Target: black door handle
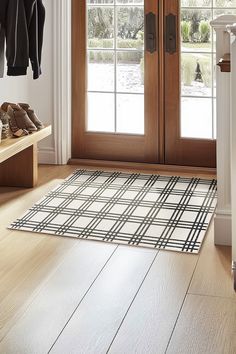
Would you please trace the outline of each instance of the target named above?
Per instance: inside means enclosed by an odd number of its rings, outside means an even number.
[[[156,17],[154,13],[150,12],[145,16],[145,48],[147,52],[154,53],[156,50]]]
[[[177,50],[177,29],[176,16],[172,14],[170,14],[166,16],[165,33],[165,44],[166,52],[172,54],[174,54]]]

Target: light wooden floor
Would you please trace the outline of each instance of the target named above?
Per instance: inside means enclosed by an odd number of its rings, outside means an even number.
[[[84,354],[114,353],[119,354],[197,353],[236,354],[236,296],[232,289],[230,248],[224,247],[215,247],[213,243],[213,227],[211,226],[205,243],[199,256],[138,248],[86,241],[7,230],[6,226],[73,171],[75,167],[71,166],[55,167],[45,166],[40,168],[40,184],[35,190],[0,189],[0,354],[37,354],[41,353]]]

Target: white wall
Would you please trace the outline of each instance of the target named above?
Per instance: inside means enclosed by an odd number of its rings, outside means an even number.
[[[1,103],[6,101],[11,102],[22,102],[26,101],[27,103],[29,96],[29,86],[28,81],[29,81],[27,77],[8,77],[6,76],[2,79],[0,79],[0,97]]]
[[[53,124],[53,23],[52,0],[44,0],[44,4],[46,8],[46,20],[44,34],[44,39],[42,61],[42,76],[37,80],[32,80],[32,71],[30,67],[28,70],[28,75],[21,77],[8,77],[6,76],[2,79],[0,79],[0,101],[2,102],[6,101],[13,102],[28,102],[35,110],[41,120],[46,124]],[[39,144],[39,159],[41,163],[55,163],[55,142],[54,142],[53,133],[52,136],[46,139]]]

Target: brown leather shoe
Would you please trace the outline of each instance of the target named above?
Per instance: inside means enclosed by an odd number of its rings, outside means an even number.
[[[3,106],[2,104],[2,107],[1,107],[4,112],[8,115],[9,119],[9,123],[10,129],[13,134],[17,132],[19,129],[19,127],[17,125],[16,118],[15,120],[14,110],[12,109],[10,104],[7,106],[5,102]],[[6,108],[6,112],[5,110]]]
[[[10,107],[12,106],[8,105],[7,112],[3,111],[3,109],[1,109],[0,113],[2,113],[4,114],[4,118],[2,118],[5,124],[4,123],[4,128],[5,130],[1,133],[3,134],[3,138],[5,139],[9,137],[9,126],[12,133],[12,135],[14,138],[18,138],[29,134],[29,132],[28,131],[24,129],[24,130],[18,128],[16,120],[14,114],[14,110]],[[4,108],[5,110],[7,106],[5,104]],[[7,120],[7,124],[6,122]]]
[[[4,103],[2,106],[2,110],[6,109],[7,104],[8,104],[7,113],[10,119],[9,120],[10,126],[13,133],[17,132],[16,131],[16,127],[19,129],[26,130],[30,132],[32,132],[37,131],[37,127],[34,124],[30,119],[27,114],[19,105]]]
[[[10,105],[14,105],[14,103],[6,102],[4,102],[1,106],[1,110],[6,113],[7,113],[8,107]]]
[[[19,106],[24,109],[31,120],[37,128],[39,130],[44,128],[44,126],[43,124],[39,119],[35,113],[33,109],[30,108],[29,104],[25,103],[19,103]]]

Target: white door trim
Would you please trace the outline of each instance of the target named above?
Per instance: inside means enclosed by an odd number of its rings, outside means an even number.
[[[231,219],[231,172],[230,149],[230,77],[229,73],[222,73],[217,65],[216,73],[217,99],[217,154],[217,204],[215,221],[214,236],[216,245],[231,245],[232,236]],[[211,24],[216,33],[216,65],[225,54],[230,52],[230,37],[226,30],[226,25],[236,23],[236,16],[232,15],[222,15],[211,22]]]
[[[56,164],[66,164],[71,156],[71,125],[72,121],[71,116],[71,0],[53,0],[53,65],[54,77],[53,81],[54,111],[54,127],[55,151],[56,155],[55,158]]]

